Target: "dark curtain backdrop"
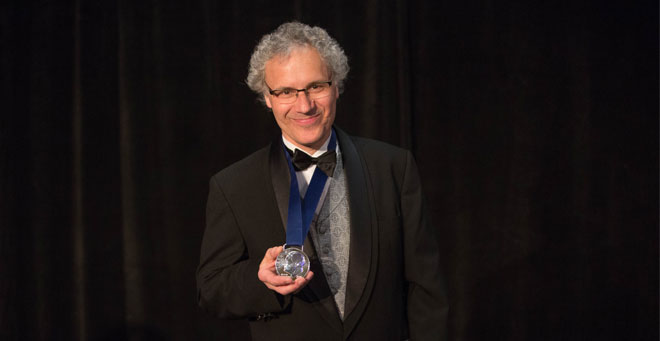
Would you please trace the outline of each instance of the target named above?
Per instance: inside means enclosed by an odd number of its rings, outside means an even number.
[[[265,145],[279,132],[272,117],[244,84],[249,56],[260,36],[291,19],[325,27],[345,48],[352,69],[338,103],[338,125],[353,134],[379,139],[411,149],[418,161],[425,190],[442,249],[450,297],[450,335],[453,340],[658,340],[658,1],[365,1],[286,2],[193,0],[187,1],[10,1],[0,4],[1,78],[0,171],[0,340],[243,340],[249,335],[244,322],[216,320],[197,309],[194,277],[203,230],[208,179],[214,173]]]

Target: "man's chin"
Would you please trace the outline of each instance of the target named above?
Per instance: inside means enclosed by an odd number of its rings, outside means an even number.
[[[300,136],[292,142],[299,146],[305,148],[307,152],[309,149],[318,150],[322,146],[325,141],[324,134],[321,132],[312,136],[308,135]]]

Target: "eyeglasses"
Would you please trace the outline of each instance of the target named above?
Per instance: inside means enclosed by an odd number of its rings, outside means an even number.
[[[302,91],[311,99],[319,99],[327,96],[331,94],[331,88],[332,82],[328,81],[326,82],[316,82],[309,85],[305,89],[284,88],[272,90],[267,84],[267,86],[270,94],[273,95],[277,102],[284,104],[289,104],[295,102],[298,96],[298,93]]]

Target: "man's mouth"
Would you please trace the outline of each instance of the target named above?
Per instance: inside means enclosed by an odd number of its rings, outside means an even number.
[[[306,116],[299,118],[293,118],[294,122],[300,125],[310,125],[314,123],[320,118],[320,114],[315,114],[310,116]]]

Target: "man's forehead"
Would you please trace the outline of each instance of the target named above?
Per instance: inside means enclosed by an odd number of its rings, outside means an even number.
[[[316,49],[309,47],[297,47],[285,54],[280,54],[276,55],[267,61],[265,65],[265,74],[267,81],[288,82],[300,81],[305,82],[327,81],[329,71],[327,66]]]

